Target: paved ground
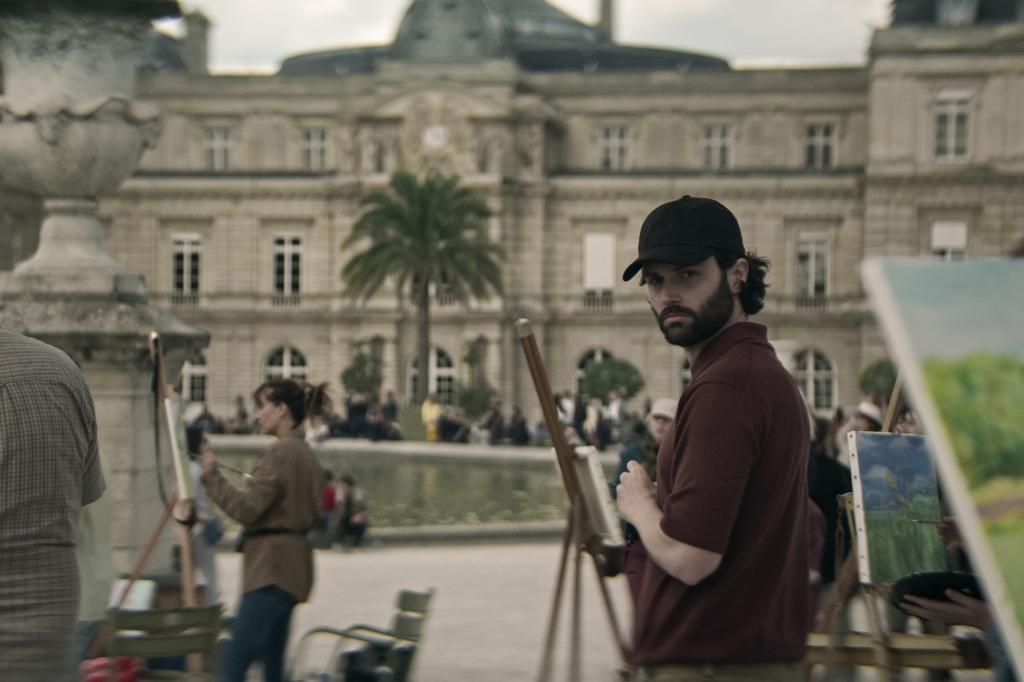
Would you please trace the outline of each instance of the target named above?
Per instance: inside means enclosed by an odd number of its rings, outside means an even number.
[[[390,617],[395,592],[400,588],[436,589],[414,675],[416,682],[522,682],[536,678],[545,628],[558,566],[560,544],[538,544],[449,547],[414,547],[369,549],[346,554],[335,551],[317,553],[317,583],[310,603],[298,606],[293,619],[292,654],[301,634],[318,624],[344,627],[359,622],[386,625]],[[613,681],[619,661],[591,565],[585,565],[584,629],[583,646],[585,663],[583,679],[589,682]],[[218,558],[223,598],[231,610],[238,593],[240,554],[224,552]],[[609,581],[621,623],[629,623],[629,600],[624,576]],[[568,625],[566,621],[559,649],[563,657],[556,662],[556,680],[565,677]],[[567,618],[570,605],[566,602],[562,612]]]
[[[360,622],[385,626],[390,619],[395,592],[401,588],[436,589],[413,676],[416,682],[527,682],[536,679],[545,629],[559,561],[560,543],[393,547],[346,552],[316,552],[317,580],[311,602],[295,609],[290,654],[294,654],[299,637],[313,626],[328,625],[341,628]],[[584,565],[584,681],[589,682],[613,682],[619,661],[591,565]],[[230,612],[237,597],[241,554],[222,551],[218,556],[223,598]],[[608,582],[621,624],[628,633],[631,607],[624,576]],[[554,679],[566,680],[570,602],[563,605],[563,622]],[[987,672],[954,673],[955,682],[992,682],[993,676]],[[878,682],[876,671],[860,668],[852,678],[858,682]],[[900,682],[928,682],[925,671],[904,671]],[[253,670],[249,680],[261,681],[263,677]],[[326,641],[318,652],[326,656]],[[854,614],[855,625],[865,617]]]

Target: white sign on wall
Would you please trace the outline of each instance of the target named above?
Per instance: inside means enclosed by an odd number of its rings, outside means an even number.
[[[612,233],[589,233],[584,236],[584,289],[590,291],[599,290],[614,290],[616,271],[615,251],[616,247],[616,236]]]

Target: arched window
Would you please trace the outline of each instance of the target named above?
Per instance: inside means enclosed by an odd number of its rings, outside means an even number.
[[[306,377],[306,358],[302,353],[291,347],[283,347],[275,350],[268,356],[265,365],[265,381],[277,378],[289,378],[303,381]]]
[[[436,393],[441,404],[454,404],[456,396],[456,369],[452,358],[445,350],[438,348],[432,348],[430,352],[430,371],[428,375],[427,393]],[[411,401],[415,399],[419,379],[418,358],[412,358],[409,367],[409,397]]]
[[[183,403],[205,403],[207,399],[207,371],[205,358],[201,352],[196,353],[184,363],[177,389]]]
[[[577,363],[576,380],[576,389],[577,393],[582,393],[582,380],[586,369],[590,364],[608,359],[612,359],[614,357],[610,351],[598,348],[589,351],[582,355]],[[604,397],[602,396],[591,396],[594,397]]]
[[[684,358],[682,365],[680,374],[682,391],[685,391],[689,386],[692,381],[692,377],[691,364],[689,358]]]
[[[835,407],[837,389],[835,368],[831,360],[822,352],[810,349],[806,349],[795,354],[793,375],[809,406],[816,411],[831,411]]]

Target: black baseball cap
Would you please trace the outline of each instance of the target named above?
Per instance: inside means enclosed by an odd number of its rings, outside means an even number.
[[[723,204],[711,199],[686,196],[679,199],[659,206],[650,213],[644,222],[640,232],[637,259],[627,267],[623,275],[623,281],[629,281],[640,271],[644,263],[650,261],[662,262],[684,267],[701,263],[719,251],[734,252],[738,255],[745,253],[740,227],[734,215]]]

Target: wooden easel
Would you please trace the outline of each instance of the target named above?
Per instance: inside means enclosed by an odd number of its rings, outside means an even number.
[[[182,605],[187,608],[197,607],[194,557],[189,533],[196,520],[194,500],[184,492],[190,489],[185,480],[190,475],[181,461],[174,461],[175,466],[177,489],[172,498],[177,498],[177,502],[170,503],[176,522],[180,552]],[[157,380],[158,388],[154,400],[177,400],[178,396],[167,380],[166,369],[161,339],[157,331],[151,331],[150,336],[150,347],[151,357],[157,369]],[[186,670],[191,674],[201,674],[203,669],[203,654],[191,654],[186,657]],[[165,418],[164,423],[164,432],[170,443],[176,440],[175,425]],[[154,533],[159,534],[167,520],[166,513]],[[172,457],[177,448],[172,447]],[[168,412],[161,410],[166,418]],[[186,452],[179,455],[187,456]]]
[[[133,586],[140,576],[168,521],[173,516],[177,522],[177,530],[180,553],[182,579],[181,584],[182,604],[186,607],[197,607],[193,554],[189,533],[195,521],[195,507],[192,499],[182,497],[183,491],[187,489],[183,484],[181,468],[176,465],[177,479],[176,489],[170,496],[159,520],[153,529],[143,550],[133,567],[124,590],[114,609],[122,608]],[[177,395],[167,381],[166,371],[159,333],[152,331],[149,336],[150,355],[157,372],[157,386],[153,397],[158,404],[167,399],[177,400]],[[101,655],[112,633],[105,623],[91,645],[86,657],[93,658]],[[186,657],[186,669],[191,674],[201,674],[203,669],[203,654],[191,654]],[[175,438],[174,426],[163,417],[164,433],[170,439]],[[161,408],[158,413],[167,415]]]
[[[808,652],[804,662],[805,676],[809,677],[812,667],[818,664],[826,666],[826,680],[830,679],[831,669],[838,665],[872,666],[878,669],[881,682],[892,682],[892,668],[963,669],[986,668],[990,666],[987,654],[976,640],[929,634],[913,635],[887,632],[883,614],[878,607],[879,600],[885,596],[878,586],[859,582],[856,541],[839,571],[834,586],[817,617],[815,627],[808,639]],[[838,618],[860,588],[867,610],[871,634],[838,633]],[[892,433],[904,399],[903,377],[901,373],[897,378],[882,427],[882,433]],[[839,496],[837,502],[846,514],[850,530],[855,533],[853,493]]]
[[[600,510],[590,509],[583,491],[583,484],[576,466],[576,451],[566,440],[545,368],[529,321],[521,318],[515,324],[537,392],[570,504],[555,592],[548,621],[544,652],[537,682],[548,682],[551,678],[558,627],[571,554],[573,559],[572,621],[570,639],[569,680],[575,682],[581,680],[582,598],[582,577],[584,554],[590,554],[607,614],[624,666],[627,660],[626,649],[606,582],[621,571],[622,547],[608,542],[608,538],[597,531],[595,519]]]

